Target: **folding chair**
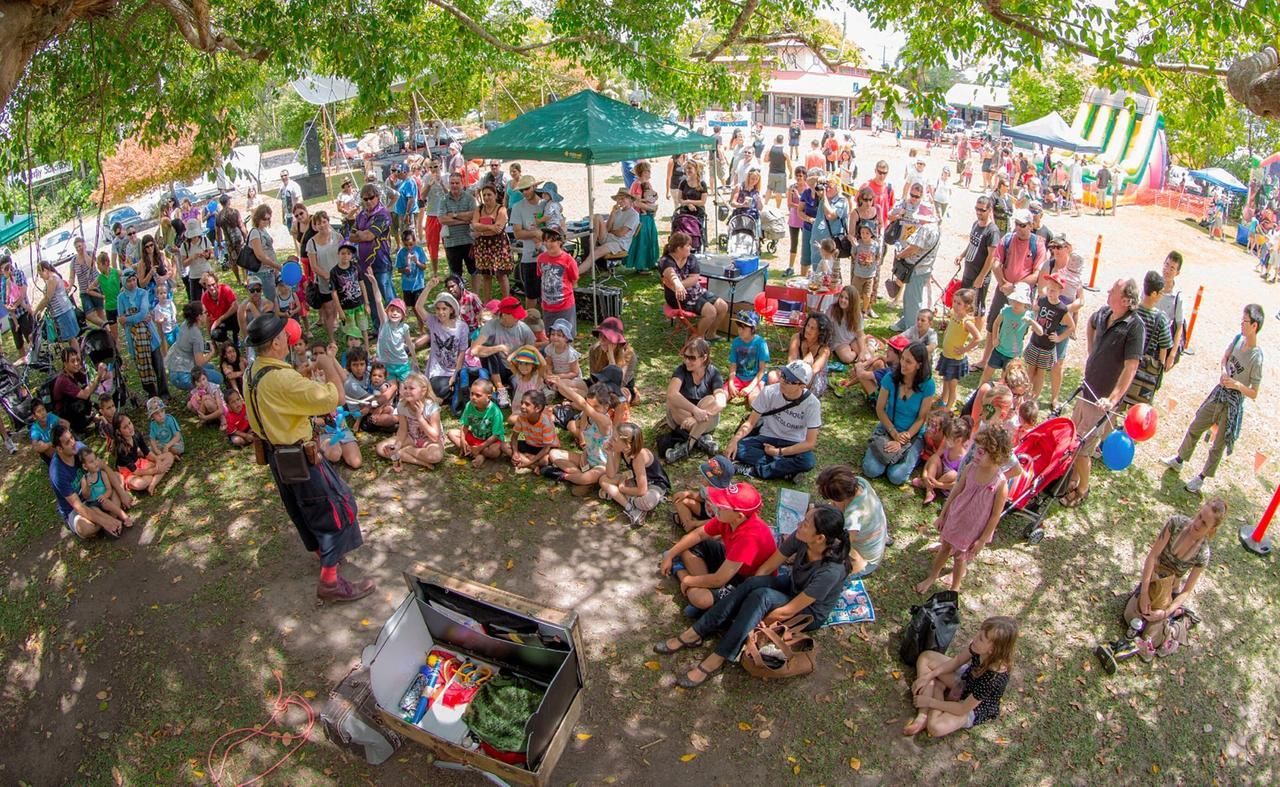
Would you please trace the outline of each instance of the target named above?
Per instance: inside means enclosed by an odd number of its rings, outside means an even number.
[[[667,334],[668,344],[677,348],[683,347],[685,343],[696,335],[696,321],[700,315],[677,307],[672,307],[664,302],[663,307],[664,315],[673,329]]]

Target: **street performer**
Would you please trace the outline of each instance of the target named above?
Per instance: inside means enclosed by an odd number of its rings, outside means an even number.
[[[257,358],[245,375],[247,416],[251,427],[260,440],[259,462],[269,464],[283,503],[306,548],[320,556],[322,569],[316,593],[320,602],[349,602],[368,595],[375,589],[373,580],[351,583],[337,574],[343,556],[362,545],[355,496],[347,484],[339,477],[315,445],[310,418],[330,413],[345,402],[340,368],[335,358],[323,352],[313,360],[326,382],[306,379],[285,361],[291,347],[300,342],[301,330],[297,322],[268,311],[252,320],[248,328],[247,341],[256,348]]]

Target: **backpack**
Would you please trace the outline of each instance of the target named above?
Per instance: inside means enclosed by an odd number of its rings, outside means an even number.
[[[1015,233],[1009,232],[1004,235],[1000,243],[1002,251],[1001,260],[1007,259],[1008,251]],[[1038,240],[1040,236],[1034,231],[1033,231],[1030,237],[1030,244],[1029,248],[1031,256],[1034,259],[1038,254]]]
[[[948,590],[935,592],[924,604],[911,606],[911,617],[903,630],[899,653],[900,659],[909,666],[915,666],[921,653],[928,650],[945,653],[960,625],[960,617],[957,592]]]
[[[261,267],[261,262],[254,252],[250,242],[251,238],[249,238],[240,249],[235,261],[236,265],[245,270],[251,273],[256,273],[260,271]],[[261,231],[256,229],[249,232],[258,231],[261,235]]]

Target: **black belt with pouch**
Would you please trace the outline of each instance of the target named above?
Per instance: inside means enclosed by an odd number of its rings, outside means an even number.
[[[318,461],[318,454],[314,442],[300,442],[284,445],[275,445],[263,436],[258,436],[254,443],[255,457],[258,464],[268,464],[268,452],[274,455],[276,475],[280,483],[302,483],[310,480],[310,466]],[[250,377],[249,391],[253,406],[254,413],[261,425],[261,412],[258,406],[256,388],[262,377],[277,367],[268,366],[258,370]]]

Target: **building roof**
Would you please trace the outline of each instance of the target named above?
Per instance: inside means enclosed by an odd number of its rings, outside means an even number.
[[[945,100],[948,105],[960,107],[982,108],[989,107],[1003,108],[1010,106],[1009,89],[1002,87],[993,87],[964,83],[957,83],[947,90]]]
[[[862,79],[849,75],[833,73],[799,72],[775,72],[769,82],[767,92],[771,93],[809,96],[846,98],[854,96],[868,83],[866,79]]]

